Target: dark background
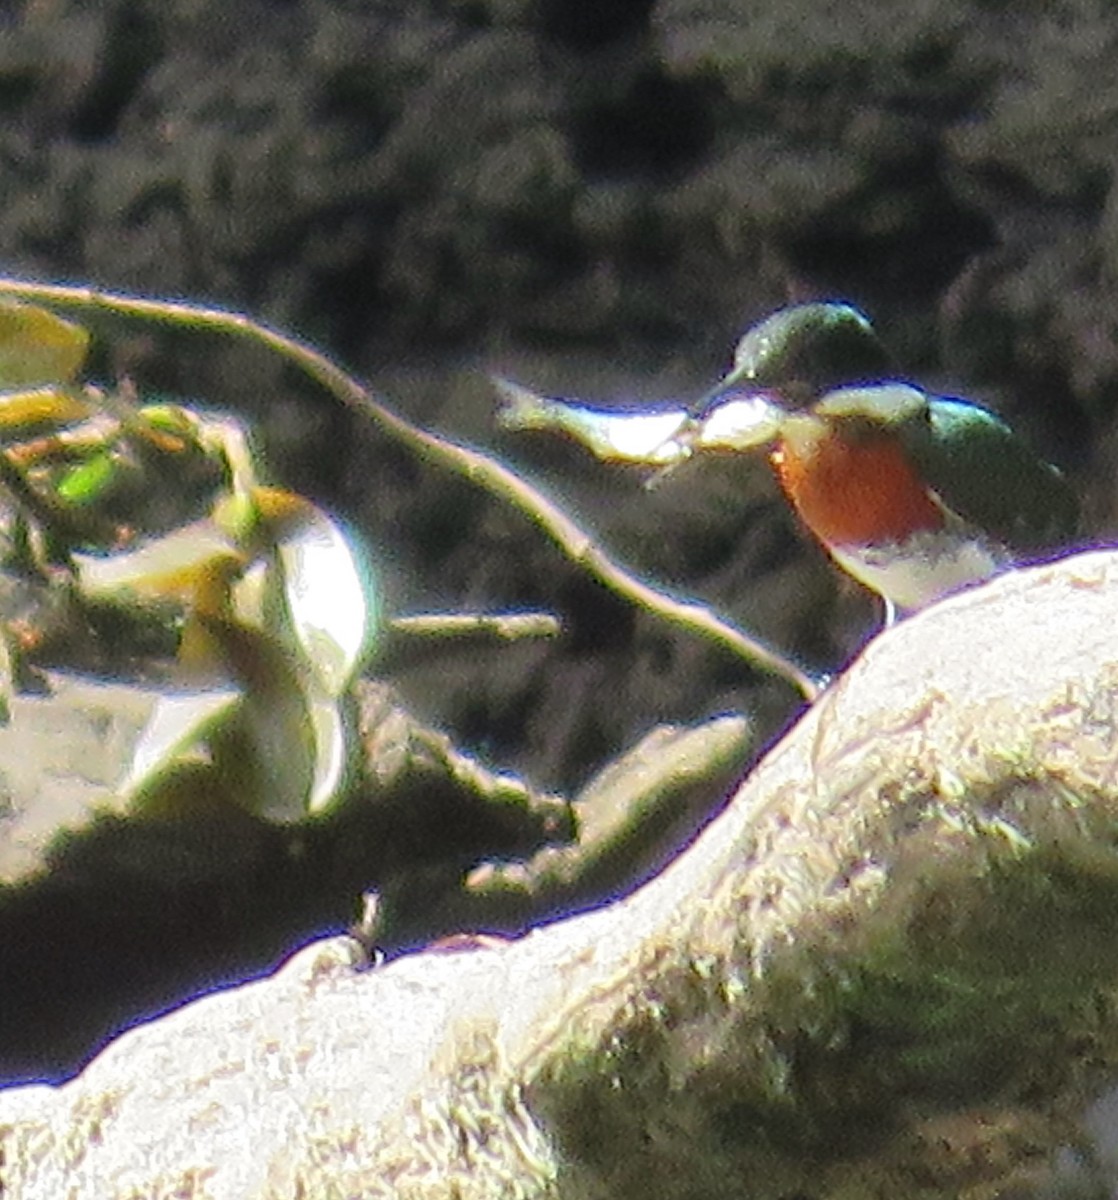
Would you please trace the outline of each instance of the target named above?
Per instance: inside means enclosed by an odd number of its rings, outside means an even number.
[[[228,305],[297,333],[336,355],[418,423],[492,450],[539,480],[622,558],[682,594],[700,596],[815,669],[834,670],[853,654],[878,620],[873,603],[797,532],[760,461],[686,471],[649,494],[638,471],[610,470],[550,438],[499,435],[485,371],[498,370],[544,388],[603,400],[695,398],[720,374],[742,327],[787,301],[842,296],[864,307],[913,379],[990,403],[1071,476],[1086,503],[1085,541],[1105,539],[1114,527],[1115,400],[1118,395],[1117,13],[1090,0],[658,0],[350,0],[32,0],[0,6],[0,268],[9,273]],[[259,421],[276,477],[327,502],[368,536],[389,610],[540,605],[560,612],[570,632],[556,644],[395,652],[386,662],[413,708],[494,763],[517,768],[542,787],[572,789],[653,724],[737,708],[757,717],[760,748],[796,711],[789,689],[651,621],[588,581],[513,513],[401,452],[260,351],[104,322],[98,370],[242,412]]]

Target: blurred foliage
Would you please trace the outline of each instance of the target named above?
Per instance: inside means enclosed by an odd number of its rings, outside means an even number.
[[[18,503],[10,521],[9,565],[39,574],[86,606],[114,606],[165,629],[178,651],[168,679],[174,686],[159,703],[137,748],[124,791],[157,808],[160,789],[179,766],[201,756],[238,781],[237,800],[266,819],[288,821],[323,811],[342,792],[352,742],[342,699],[370,645],[377,615],[374,584],[353,536],[302,496],[265,484],[246,429],[236,418],[180,403],[141,404],[128,384],[106,390],[78,381],[90,338],[84,329],[36,306],[8,300],[0,308],[0,476]]]
[[[122,317],[250,340],[298,366],[335,397],[432,465],[461,476],[526,516],[569,557],[628,602],[782,677],[802,695],[813,696],[817,685],[795,666],[701,605],[678,600],[637,578],[516,472],[483,454],[412,425],[312,347],[233,312],[7,279],[0,281],[0,481],[11,498],[5,579],[18,572],[35,581],[74,626],[59,663],[81,667],[81,627],[110,628],[115,657],[107,673],[155,687],[155,699],[118,797],[138,817],[211,820],[213,799],[269,823],[290,824],[336,811],[344,795],[375,802],[377,866],[369,877],[381,895],[359,933],[375,948],[397,948],[466,928],[518,932],[542,919],[622,893],[663,863],[723,801],[752,736],[744,718],[723,718],[689,731],[664,726],[607,770],[608,790],[593,784],[573,800],[541,794],[507,772],[489,770],[357,673],[384,626],[410,636],[490,639],[562,635],[562,624],[549,613],[457,613],[383,619],[369,565],[356,535],[304,497],[270,483],[242,421],[194,402],[140,396],[129,380],[99,387],[81,379],[89,333],[40,305]],[[10,687],[35,664],[44,628],[6,620]],[[534,858],[544,847],[568,845],[562,860]],[[513,860],[527,864],[519,875],[501,866]]]

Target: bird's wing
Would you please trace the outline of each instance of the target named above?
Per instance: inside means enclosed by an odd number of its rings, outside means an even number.
[[[925,417],[905,421],[900,429],[907,446],[926,480],[945,506],[971,525],[983,530],[1016,551],[1031,552],[1066,543],[1075,536],[1080,509],[1074,492],[1060,471],[1037,456],[998,416],[977,405],[953,398],[929,397]]]

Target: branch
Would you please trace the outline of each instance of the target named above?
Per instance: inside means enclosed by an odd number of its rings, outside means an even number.
[[[221,309],[165,301],[140,299],[87,287],[51,285],[0,277],[0,295],[70,310],[96,311],[198,331],[237,336],[258,344],[291,361],[336,398],[421,457],[467,479],[512,506],[538,525],[572,561],[578,563],[619,595],[672,624],[719,645],[748,662],[785,680],[809,701],[816,699],[821,686],[796,664],[735,625],[714,615],[706,606],[674,598],[640,580],[610,558],[596,541],[557,507],[507,467],[481,453],[416,427],[380,402],[371,391],[314,348],[242,315]]]
[[[395,616],[387,622],[392,632],[427,638],[444,638],[489,637],[507,641],[557,637],[561,631],[561,624],[558,618],[547,612],[458,612],[454,613],[427,613]]]

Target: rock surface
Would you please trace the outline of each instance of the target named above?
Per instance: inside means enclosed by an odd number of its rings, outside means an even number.
[[[1118,557],[1097,553],[1010,575],[941,604],[880,636],[743,784],[731,807],[663,874],[626,901],[495,947],[418,954],[368,972],[355,971],[349,942],[309,946],[271,979],[209,997],[120,1038],[75,1080],[59,1088],[18,1088],[0,1096],[0,1185],[11,1200],[176,1195],[246,1200],[285,1196],[610,1198],[647,1196],[651,1176],[664,1200],[736,1193],[769,1200],[788,1195],[1106,1195],[1115,1137],[1104,1092],[1118,1065],[1113,1005],[1118,968],[1111,931],[1118,876],[1114,839],[1118,753]]]

